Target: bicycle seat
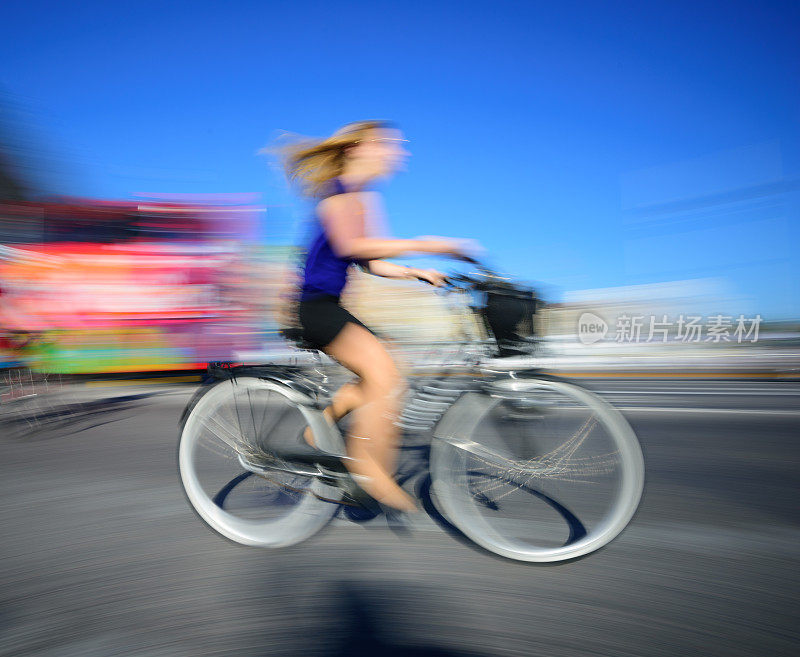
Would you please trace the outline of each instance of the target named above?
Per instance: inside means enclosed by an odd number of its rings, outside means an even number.
[[[280,330],[280,334],[287,340],[294,343],[297,348],[305,350],[318,351],[317,347],[307,342],[304,338],[302,329],[293,327]]]

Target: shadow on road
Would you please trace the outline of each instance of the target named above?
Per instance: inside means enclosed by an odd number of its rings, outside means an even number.
[[[352,584],[342,583],[339,593],[341,614],[341,628],[345,635],[339,646],[331,654],[337,657],[354,657],[364,655],[379,655],[383,657],[403,657],[407,656],[428,657],[460,657],[468,655],[472,657],[480,657],[480,653],[472,652],[458,652],[438,647],[414,644],[398,645],[389,642],[380,630],[381,620],[373,610],[376,602],[376,593],[368,593],[360,591]],[[427,596],[425,591],[419,589],[414,596],[423,601]]]

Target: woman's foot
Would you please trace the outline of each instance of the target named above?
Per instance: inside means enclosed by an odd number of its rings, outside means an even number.
[[[394,489],[384,493],[383,495],[378,496],[372,495],[384,506],[390,507],[396,511],[411,513],[417,512],[418,508],[414,499],[410,496],[400,487],[394,484]]]
[[[412,513],[418,510],[415,500],[410,496],[392,479],[386,475],[381,474],[376,477],[358,476],[353,482],[353,488],[348,493],[348,497],[365,508],[379,513],[387,511]],[[376,483],[376,478],[382,480],[380,485]]]

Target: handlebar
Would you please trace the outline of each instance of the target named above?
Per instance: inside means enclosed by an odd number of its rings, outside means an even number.
[[[455,283],[462,283],[467,285],[474,286],[494,280],[502,280],[507,281],[508,279],[489,267],[485,262],[469,256],[462,256],[458,259],[472,265],[477,269],[477,276],[474,274],[471,275],[458,273],[450,274],[446,277],[447,282],[451,288],[459,287]]]

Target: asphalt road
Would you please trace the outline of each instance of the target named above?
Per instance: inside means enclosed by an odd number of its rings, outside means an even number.
[[[575,563],[540,567],[500,559],[468,546],[423,518],[410,536],[397,536],[379,519],[363,526],[340,521],[304,545],[273,551],[239,547],[219,537],[200,523],[183,498],[176,472],[176,421],[190,389],[168,389],[69,428],[23,440],[0,437],[0,520],[0,655],[51,655],[60,657],[248,655],[615,655],[786,655],[798,652],[798,521],[796,496],[800,430],[800,384],[788,382],[732,381],[590,381],[586,383],[623,409],[640,438],[646,456],[647,484],[640,510],[628,530],[605,549]]]

